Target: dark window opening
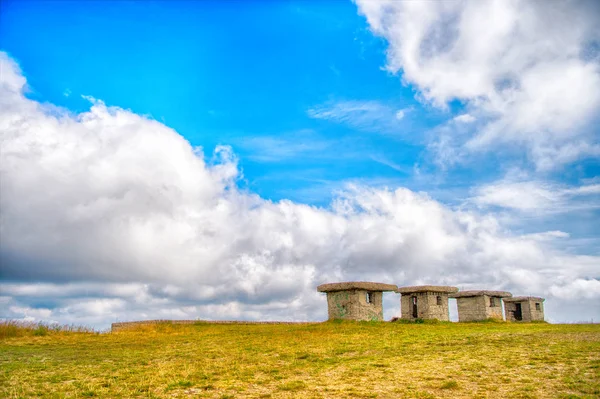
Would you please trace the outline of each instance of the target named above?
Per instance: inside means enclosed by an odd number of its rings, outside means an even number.
[[[536,312],[537,311],[541,311],[541,307],[540,303],[535,303]]]
[[[495,307],[496,305],[496,303],[495,298],[491,297],[490,298],[490,307]]]
[[[417,300],[417,298],[418,297],[414,296],[412,298],[412,306],[413,306],[412,310],[412,314],[413,318],[418,318]]]
[[[373,303],[373,297],[371,292],[367,292],[366,295],[366,303]]]
[[[436,301],[438,306],[442,306],[442,298],[441,296],[437,296]]]

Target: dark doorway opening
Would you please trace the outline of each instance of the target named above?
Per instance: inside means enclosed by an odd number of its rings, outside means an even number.
[[[519,321],[522,320],[522,308],[521,303],[516,303],[515,305],[514,318]]]
[[[418,297],[414,296],[412,298],[412,314],[413,318],[418,318],[417,302],[417,298]]]

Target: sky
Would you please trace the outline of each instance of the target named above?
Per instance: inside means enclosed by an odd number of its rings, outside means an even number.
[[[155,319],[258,320],[324,320],[327,316],[325,295],[315,292],[320,283],[357,280],[407,285],[428,284],[454,285],[462,289],[492,289],[545,297],[546,319],[552,322],[588,322],[600,320],[600,30],[600,3],[592,0],[546,2],[512,1],[447,2],[345,1],[230,2],[4,1],[0,5],[0,318],[84,325],[105,330],[114,321]],[[385,319],[399,315],[399,294],[384,294]]]

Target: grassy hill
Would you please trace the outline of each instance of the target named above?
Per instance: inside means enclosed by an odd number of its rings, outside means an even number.
[[[600,397],[600,325],[567,325],[499,323],[448,323],[424,324],[328,322],[308,325],[228,325],[212,324],[139,326],[133,330],[114,333],[98,333],[1,326],[0,331],[0,398],[71,398],[94,397],[121,398],[177,398],[192,397],[225,398],[249,397],[264,398],[330,398],[596,398]]]

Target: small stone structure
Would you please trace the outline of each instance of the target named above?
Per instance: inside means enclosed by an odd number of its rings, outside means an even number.
[[[505,316],[507,321],[544,321],[544,308],[543,303],[545,299],[540,297],[522,296],[518,296],[520,297],[505,298],[504,301]]]
[[[318,285],[317,291],[327,293],[328,311],[328,320],[339,319],[365,321],[383,321],[382,293],[385,291],[396,291],[397,285],[369,282],[341,282]]]
[[[449,297],[457,299],[457,305],[459,322],[478,321],[486,320],[491,318],[496,319],[503,320],[502,305],[502,298],[507,298],[512,296],[511,292],[499,291],[480,290],[476,291],[462,291],[448,295]]]
[[[426,285],[422,286],[400,287],[395,291],[401,294],[401,318],[409,320],[420,319],[437,319],[441,321],[449,321],[449,315],[448,300],[449,294],[458,292],[458,288],[449,286],[437,286]]]

